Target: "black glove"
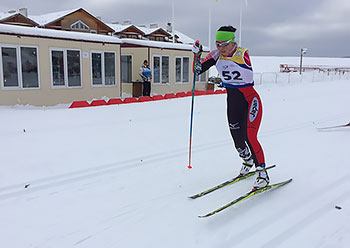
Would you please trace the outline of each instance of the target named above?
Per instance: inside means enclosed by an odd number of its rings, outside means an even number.
[[[196,74],[199,75],[202,71],[202,66],[200,61],[198,58],[195,70]]]
[[[208,81],[214,84],[218,84],[221,85],[222,83],[222,82],[221,78],[212,76],[212,77],[209,78]]]

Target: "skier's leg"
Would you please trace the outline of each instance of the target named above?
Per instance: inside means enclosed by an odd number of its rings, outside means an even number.
[[[261,100],[259,96],[253,87],[248,87],[240,89],[244,94],[249,106],[248,108],[247,121],[247,138],[248,138],[247,142],[252,152],[255,163],[256,169],[258,171],[258,175],[254,185],[255,188],[259,188],[267,186],[269,183],[269,177],[265,168],[265,162],[264,153],[262,148],[257,138],[257,136],[261,121],[262,117],[262,105]]]
[[[246,142],[248,140],[247,133],[247,122],[248,104],[244,97],[242,93],[236,89],[229,89],[228,87],[227,91],[228,95],[227,100],[227,115],[229,124],[230,132],[234,142],[235,147],[240,156],[243,160],[243,165],[240,171],[240,174],[243,175],[247,174],[254,164],[253,156]]]

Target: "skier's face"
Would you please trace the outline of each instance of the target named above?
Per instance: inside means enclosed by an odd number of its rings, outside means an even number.
[[[218,50],[222,56],[229,56],[229,54],[233,51],[234,45],[236,43],[232,42],[228,41],[229,42],[216,42],[216,46]]]

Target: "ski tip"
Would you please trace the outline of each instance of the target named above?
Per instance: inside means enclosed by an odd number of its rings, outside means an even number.
[[[188,169],[192,169],[192,166],[190,165],[187,166]]]

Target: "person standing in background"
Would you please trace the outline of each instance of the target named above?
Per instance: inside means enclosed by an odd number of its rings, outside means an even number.
[[[151,88],[152,73],[149,65],[147,60],[144,60],[143,64],[140,68],[140,72],[139,73],[143,81],[143,96],[150,96]]]

